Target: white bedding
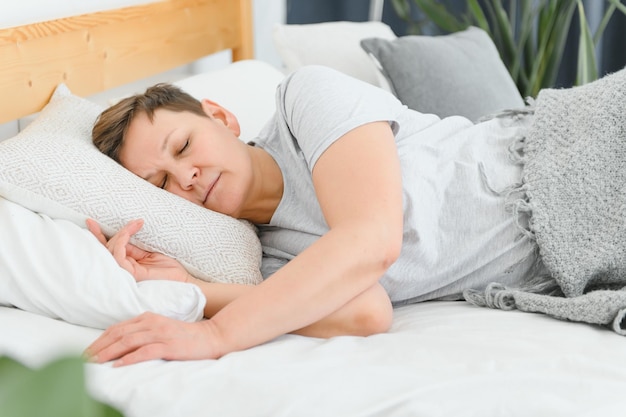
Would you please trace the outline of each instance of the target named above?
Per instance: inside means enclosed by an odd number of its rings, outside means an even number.
[[[625,407],[626,369],[622,360],[626,355],[626,345],[623,338],[607,330],[588,325],[562,322],[540,315],[484,309],[461,302],[429,302],[396,309],[393,327],[389,333],[366,338],[342,337],[325,340],[288,335],[247,351],[230,354],[219,360],[180,362],[155,361],[122,368],[113,368],[108,364],[86,366],[88,388],[94,397],[117,407],[128,417],[213,416],[502,416],[623,416]],[[79,354],[101,332],[2,306],[0,314],[1,353],[10,355],[31,366],[40,366],[62,354]]]

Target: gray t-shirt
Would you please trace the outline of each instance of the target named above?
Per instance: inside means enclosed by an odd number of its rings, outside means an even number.
[[[520,181],[521,167],[508,160],[509,148],[520,127],[513,122],[506,123],[497,119],[475,125],[463,117],[440,118],[408,109],[390,93],[325,67],[313,66],[302,68],[286,78],[277,89],[277,112],[254,142],[271,154],[283,172],[284,194],[269,224],[258,226],[264,253],[263,276],[268,276],[306,248],[327,231],[328,227],[317,200],[312,180],[312,171],[317,160],[331,144],[353,128],[374,121],[388,121],[395,135],[403,176],[404,233],[401,255],[380,280],[395,304],[437,299],[455,299],[465,288],[481,288],[493,281],[515,285],[528,273],[535,259],[534,245],[518,228],[528,220],[521,215],[514,215],[506,208],[507,198],[495,191]]]

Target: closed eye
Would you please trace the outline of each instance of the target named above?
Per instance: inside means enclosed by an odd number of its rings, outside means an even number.
[[[188,138],[183,145],[176,153],[176,155],[180,155],[189,147],[190,143],[190,139]],[[166,174],[163,178],[163,179],[159,185],[158,185],[160,189],[165,189],[167,185],[168,177]]]
[[[190,141],[191,140],[187,139],[184,144],[182,148],[178,151],[178,155],[182,154],[188,147],[190,143]]]

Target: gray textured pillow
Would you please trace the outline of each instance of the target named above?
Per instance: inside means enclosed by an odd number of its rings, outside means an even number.
[[[144,218],[144,226],[134,238],[138,246],[167,254],[177,259],[196,277],[210,281],[249,284],[259,283],[262,279],[260,271],[262,255],[260,243],[253,225],[206,209],[151,185],[101,153],[91,143],[91,129],[96,118],[102,109],[95,104],[72,94],[66,86],[60,85],[35,121],[17,135],[0,143],[0,195],[33,211],[44,214],[54,219],[65,219],[83,227],[86,217],[97,219],[105,234],[111,234],[132,219]]]
[[[443,36],[406,36],[391,40],[368,38],[361,41],[361,47],[378,62],[379,68],[389,83],[394,94],[408,107],[423,113],[432,113],[442,117],[457,115],[464,116],[473,121],[477,121],[481,117],[506,109],[523,107],[524,103],[493,42],[486,32],[476,27],[471,27],[463,31]]]

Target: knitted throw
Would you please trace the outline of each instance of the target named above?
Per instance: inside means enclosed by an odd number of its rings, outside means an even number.
[[[531,124],[522,140],[523,186],[527,207],[531,212],[530,231],[536,240],[543,261],[552,277],[534,277],[526,289],[508,289],[494,283],[483,293],[469,291],[464,295],[469,302],[490,307],[543,313],[562,319],[607,325],[620,334],[626,334],[626,205],[626,68],[587,85],[566,89],[547,89],[540,92],[533,106],[525,112],[534,113]]]

